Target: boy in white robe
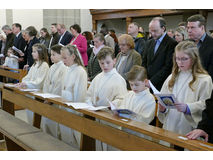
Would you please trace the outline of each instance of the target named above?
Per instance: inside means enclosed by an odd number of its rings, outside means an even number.
[[[148,124],[154,119],[155,109],[156,103],[154,97],[150,92],[148,88],[145,87],[145,83],[147,80],[146,68],[136,65],[135,65],[131,68],[130,72],[127,73],[127,78],[130,84],[132,91],[129,91],[128,94],[126,94],[123,100],[116,105],[118,109],[127,109],[132,111],[136,113],[137,115],[134,119],[138,121],[147,123]]]
[[[61,45],[55,45],[51,47],[51,57],[50,57],[53,64],[50,68],[47,76],[44,83],[43,90],[44,93],[50,93],[61,96],[62,88],[62,82],[65,72],[67,68],[64,64],[61,56],[60,51],[62,47]],[[58,123],[49,119],[45,117],[42,117],[42,127],[43,131],[57,138],[58,138],[57,132],[58,128]],[[57,107],[59,105],[53,105]]]
[[[48,62],[47,47],[42,44],[38,44],[38,43],[34,45],[33,45],[32,49],[33,49],[32,55],[35,62],[34,63],[31,67],[28,73],[22,80],[22,82],[17,84],[17,87],[23,88],[38,89],[42,90],[45,79],[48,74],[49,68]],[[33,118],[33,112],[27,110],[27,115],[28,121],[31,125],[32,124]]]
[[[108,100],[111,101],[116,104],[119,100],[122,100],[127,92],[126,86],[126,82],[122,76],[118,73],[114,67],[115,63],[115,61],[113,51],[110,47],[103,47],[99,53],[97,57],[98,58],[99,64],[102,70],[102,72],[100,73],[93,79],[87,92],[86,103],[87,103],[94,106],[107,106],[109,105]],[[97,150],[106,150],[106,146],[108,151],[112,149],[108,146],[104,145],[105,146],[100,145],[100,141],[97,141]],[[106,122],[100,121],[102,123],[109,124]],[[113,123],[108,125],[113,125],[114,127]]]
[[[191,131],[197,127],[198,123],[202,117],[202,112],[205,108],[205,100],[211,96],[212,86],[212,82],[211,78],[207,73],[202,67],[200,63],[200,59],[199,59],[197,46],[192,42],[187,41],[183,41],[178,44],[175,49],[175,53],[173,59],[173,70],[171,75],[167,79],[162,86],[161,93],[164,94],[170,93],[174,94],[178,102],[174,104],[176,109],[167,109],[159,104],[159,108],[158,117],[162,124],[163,122],[163,128],[180,134],[185,134]]]
[[[64,64],[68,67],[64,75],[64,77],[62,83],[62,98],[66,99],[67,101],[78,102],[84,102],[85,100],[87,89],[87,73],[84,67],[83,63],[82,58],[76,46],[70,45],[66,46],[61,48],[61,53]],[[80,146],[80,141],[81,133],[77,131],[60,124],[59,123],[59,128],[61,136],[62,141],[71,145],[74,147],[79,148]],[[63,108],[68,111],[76,114],[80,113],[68,108],[62,107]]]

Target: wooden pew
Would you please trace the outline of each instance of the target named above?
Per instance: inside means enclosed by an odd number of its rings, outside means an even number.
[[[123,119],[119,117],[115,117],[110,111],[99,111],[79,110],[75,110],[84,114],[84,116],[80,116],[52,106],[52,105],[42,103],[43,98],[35,95],[36,99],[34,99],[27,97],[25,92],[22,92],[17,89],[13,88],[4,87],[3,92],[3,109],[8,112],[14,114],[14,103],[28,109],[41,116],[37,116],[37,119],[34,119],[34,126],[36,121],[39,122],[39,117],[44,116],[66,126],[74,129],[82,133],[81,143],[80,150],[95,150],[95,139],[99,140],[115,147],[122,150],[142,150],[147,151],[153,150],[157,151],[162,150],[174,150],[174,149],[149,140],[144,139],[132,134],[129,134],[123,131],[118,129],[99,122],[95,121],[95,119],[103,120],[132,130],[149,136],[153,138],[158,140],[162,140],[175,145],[191,150],[195,150],[199,151],[206,150],[213,150],[213,145],[202,141],[196,140],[185,140],[178,137],[180,136],[184,137],[184,135],[180,135],[169,131],[140,122],[135,121],[131,120],[123,121]],[[46,99],[50,102],[69,108],[73,109],[72,107],[68,107],[63,99],[59,98],[54,98],[52,99]],[[26,94],[34,95],[31,92]]]
[[[17,69],[16,69],[5,67],[0,66],[0,76],[6,77],[14,79],[19,80],[19,82],[21,82],[23,77],[26,76],[27,72],[27,70]]]
[[[7,83],[6,78],[10,78],[18,80],[20,82],[23,80],[21,79],[27,75],[27,70],[17,69],[10,68],[6,67],[0,66],[0,76],[3,76],[3,83],[0,84],[0,90],[2,90],[3,86],[3,85],[6,81]],[[21,107],[16,105],[15,108],[15,110],[18,110],[23,109]]]

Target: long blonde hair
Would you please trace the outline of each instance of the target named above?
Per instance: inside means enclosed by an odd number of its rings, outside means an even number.
[[[191,69],[192,71],[192,75],[193,79],[192,80],[189,84],[189,87],[193,90],[194,90],[192,86],[195,81],[197,80],[198,74],[208,74],[204,69],[201,64],[199,56],[197,47],[195,43],[191,41],[181,41],[175,48],[175,53],[173,57],[173,62],[172,75],[171,79],[170,79],[168,84],[169,90],[173,90],[172,89],[175,83],[176,78],[178,75],[180,71],[176,61],[176,53],[181,51],[185,53],[184,54],[188,55],[192,61],[192,65]]]

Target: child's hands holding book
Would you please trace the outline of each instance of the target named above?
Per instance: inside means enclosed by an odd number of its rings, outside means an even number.
[[[174,105],[179,112],[181,112],[185,113],[187,109],[187,104],[176,102],[178,103],[174,103]]]

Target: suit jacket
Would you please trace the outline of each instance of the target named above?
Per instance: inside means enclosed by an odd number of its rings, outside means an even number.
[[[148,79],[149,79],[158,90],[160,90],[163,84],[166,79],[171,73],[172,67],[173,65],[172,60],[175,46],[177,45],[177,42],[166,34],[162,41],[161,41],[160,45],[157,50],[155,54],[154,55],[155,41],[154,39],[147,41],[145,48],[144,53],[142,56],[142,66],[144,66],[147,70]]]
[[[61,44],[65,46],[65,45],[69,44],[71,40],[73,37],[71,33],[67,31],[66,31],[64,35],[60,41],[58,42]]]
[[[7,35],[7,37],[5,45],[4,52],[5,58],[7,55],[8,48],[9,48],[13,46],[13,43],[15,36],[13,33],[11,33]]]
[[[129,72],[133,65],[141,65],[142,61],[141,56],[137,51],[134,50],[136,49],[130,49],[126,55],[127,55],[127,60],[123,62],[119,68],[118,67],[119,64],[123,53],[121,52],[117,55],[116,60],[116,62],[115,67],[120,75],[126,80],[127,84],[127,88],[130,89],[130,88],[129,84],[127,80],[126,73]]]
[[[202,113],[202,119],[199,123],[197,128],[200,129],[204,130],[209,136],[209,138],[208,142],[213,143],[213,91],[211,97],[211,98],[207,100],[206,101],[206,108]]]
[[[212,38],[209,36],[207,34],[204,40],[199,49],[199,54],[201,61],[202,64],[204,68],[209,74],[212,78],[213,81],[213,38]]]
[[[21,32],[18,36],[19,37],[15,37],[14,40],[13,45],[24,53],[24,50],[26,45],[26,41],[23,39],[22,34]],[[24,66],[24,59],[23,61],[19,61],[19,67],[21,70]],[[19,57],[22,57],[17,53],[15,54]]]
[[[88,62],[88,76],[91,82],[95,77],[96,75],[102,72],[102,71],[99,64],[97,57],[97,55],[96,57],[93,51],[92,52],[90,58]]]

